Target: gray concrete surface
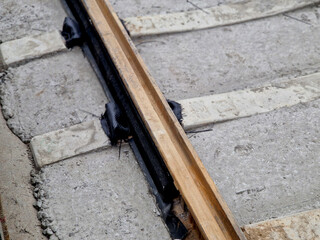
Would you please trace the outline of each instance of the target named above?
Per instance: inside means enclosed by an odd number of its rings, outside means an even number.
[[[40,221],[45,235],[52,239],[153,239],[169,239],[168,233],[161,219],[142,175],[128,146],[123,146],[120,160],[117,148],[104,152],[100,152],[70,159],[65,162],[45,168],[41,174],[33,173],[34,195],[37,199],[35,206],[39,210],[37,215]],[[93,71],[78,47],[69,52],[58,54],[33,61],[19,67],[11,68],[1,74],[0,83],[0,97],[3,113],[11,130],[25,142],[29,141],[31,137],[93,119],[104,112],[104,105],[107,100]],[[44,31],[61,27],[64,13],[58,1],[33,1],[21,3],[13,3],[9,1],[0,3],[8,12],[2,15],[3,20],[0,25],[3,30],[0,38],[4,41],[25,36],[26,33],[31,34],[35,31]],[[26,202],[27,206],[32,207],[32,202]],[[39,29],[30,29],[37,25]],[[32,21],[37,22],[31,26]]]
[[[320,8],[315,6],[276,16],[231,26],[200,31],[134,39],[135,44],[167,99],[182,99],[231,91],[251,87],[259,87],[268,83],[282,82],[292,78],[317,72],[319,68],[320,50],[318,43],[319,38]],[[194,135],[191,140],[209,172],[213,177],[240,225],[246,224],[301,211],[320,207],[319,169],[320,165],[319,152],[319,101],[283,109],[270,113],[219,124],[213,126],[213,131]],[[185,10],[190,7],[186,1],[182,1],[178,4],[165,1],[158,3],[150,1],[134,1],[140,9],[125,8],[118,2],[114,5],[120,16],[125,17],[175,11],[179,8]],[[208,7],[208,2],[204,1],[200,7]]]
[[[13,67],[24,63],[33,59],[45,56],[45,55],[54,54],[61,51],[67,51],[64,38],[61,35],[60,31],[54,29],[54,31],[36,35],[28,36],[10,41],[5,42],[0,45],[0,52],[3,62],[2,64]]]
[[[29,145],[32,152],[34,162],[36,166],[40,168],[46,165],[52,164],[59,161],[69,158],[84,154],[93,151],[97,151],[102,149],[106,149],[112,146],[109,138],[105,133],[101,125],[100,119],[90,121],[86,121],[79,124],[76,124],[70,127],[61,129],[44,134],[36,136],[32,138]]]
[[[239,120],[213,125],[213,132],[201,133],[189,137],[240,224],[245,224],[304,210],[319,207],[319,100],[311,103]],[[304,22],[284,16],[279,16],[227,27],[187,33],[134,40],[151,71],[167,98],[180,99],[231,91],[249,87],[258,87],[270,81],[278,82],[294,76],[299,76],[317,71],[319,67],[319,9],[315,6],[288,14]],[[152,198],[147,192],[147,187],[129,148],[123,146],[120,159],[118,159],[118,149],[93,153],[65,161],[45,168],[40,175],[34,175],[33,182],[36,186],[34,194],[37,198],[38,214],[47,235],[51,235],[51,239],[149,239],[167,239],[168,235],[161,220],[157,215]],[[91,119],[102,113],[106,99],[93,72],[79,49],[34,61],[1,74],[0,81],[2,110],[12,131],[27,143],[32,136],[55,130]],[[23,2],[3,0],[1,4],[0,39],[4,41],[52,28],[61,28],[64,13],[57,1],[28,0]],[[112,1],[120,16],[124,17],[150,13],[194,9],[193,5],[187,2],[129,0],[125,1]],[[200,7],[208,7],[208,0]],[[200,5],[200,0],[192,2]]]
[[[8,125],[24,142],[28,142],[32,136],[41,134],[73,125],[80,122],[96,118],[95,116],[100,116],[104,111],[104,104],[108,101],[94,72],[79,48],[75,48],[70,52],[57,54],[53,56],[42,59],[35,60],[17,68],[11,68],[4,74],[0,88],[0,101],[3,106],[2,110]]]
[[[149,194],[148,186],[131,150],[128,145],[123,145],[119,156],[119,148],[111,148],[106,151],[102,151],[88,154],[66,160],[56,164],[49,166],[43,168],[40,175],[35,175],[34,182],[37,182],[36,192],[41,208],[38,214],[44,224],[49,221],[47,232],[51,233],[56,232],[55,235],[60,239],[94,240],[95,239],[142,239],[170,239],[153,201],[153,197]]]
[[[316,208],[320,208],[320,181],[319,177],[320,167],[320,99],[306,104],[302,104],[259,115],[218,124],[212,126],[213,131],[194,134],[189,134],[192,143],[198,153],[209,173],[214,180],[223,196],[241,226],[243,225],[302,211]]]
[[[4,0],[0,0],[0,41],[4,42],[29,35],[37,34],[57,29],[62,29],[62,24],[65,16],[66,16],[65,12],[61,10],[61,4],[59,0],[26,0],[20,1]]]
[[[137,166],[131,152],[126,148],[122,156],[127,156],[125,163],[118,159],[118,149],[74,158],[63,163],[43,169],[45,173],[35,188],[35,195],[38,199],[37,204],[40,208],[38,214],[45,234],[53,239],[105,239],[149,239],[157,233],[165,239],[168,234],[160,217],[155,216],[156,207],[151,196],[149,195],[145,181]],[[79,49],[76,48],[70,52],[60,54],[50,57],[33,61],[17,68],[10,68],[7,73],[3,73],[1,88],[1,101],[8,126],[24,141],[28,142],[31,137],[95,118],[104,112],[104,105],[107,100],[93,71]],[[74,194],[74,188],[82,186],[84,180],[89,187]],[[83,161],[82,167],[75,168],[75,166]],[[48,191],[48,195],[43,193]],[[84,217],[83,212],[87,212]]]
[[[288,14],[299,19],[303,19],[308,23],[304,23],[282,15],[225,27],[192,32],[141,38],[134,41],[139,51],[164,94],[170,99],[181,99],[231,91],[250,87],[259,87],[275,79],[287,80],[288,78],[312,73],[318,70],[320,66],[320,48],[318,44],[320,27],[319,8],[315,7],[297,11]]]
[[[254,224],[246,226],[244,230],[247,240],[257,240],[255,239],[264,240],[283,240],[302,239],[307,240],[320,239],[320,229],[319,225],[320,219],[320,209],[317,209],[292,215],[282,218],[269,220]]]
[[[10,238],[13,240],[38,240],[45,239],[41,232],[40,223],[36,217],[37,212],[32,206],[34,201],[32,188],[30,184],[30,172],[33,167],[30,157],[29,151],[26,145],[21,142],[8,128],[2,115],[0,112],[0,193],[4,215]]]
[[[173,1],[169,0],[164,0],[160,1],[154,0],[150,0],[146,1],[142,0],[126,0],[122,1],[116,0],[110,0],[110,2],[114,8],[121,18],[149,15],[165,14],[168,13],[187,11],[193,10],[213,7],[221,4],[238,3],[245,2],[248,0],[177,0]],[[298,3],[304,0],[296,0]],[[263,1],[259,1],[264,4]]]

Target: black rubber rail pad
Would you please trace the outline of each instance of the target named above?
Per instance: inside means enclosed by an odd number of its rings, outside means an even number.
[[[170,231],[171,237],[175,239],[183,239],[187,232],[180,220],[171,213],[171,209],[168,210],[162,206],[162,202],[166,206],[171,206],[173,199],[180,195],[175,187],[171,176],[159,152],[145,126],[126,89],[112,60],[94,27],[92,25],[87,13],[80,0],[65,0],[68,6],[76,20],[79,24],[83,40],[87,45],[91,51],[91,53],[97,64],[105,82],[112,95],[112,97],[128,123],[135,147],[134,150],[135,154],[139,153],[139,158],[143,159],[144,165],[148,171],[148,173],[144,175],[149,175],[152,180],[152,185],[155,186],[153,191],[156,197],[158,205],[160,210],[166,210],[162,215]]]

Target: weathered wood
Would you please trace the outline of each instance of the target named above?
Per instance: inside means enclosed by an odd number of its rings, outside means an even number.
[[[161,92],[150,75],[145,65],[130,40],[120,21],[108,2],[103,0],[82,0],[83,3],[92,21],[108,51],[131,98],[168,168],[174,180],[177,187],[185,200],[205,239],[246,239],[237,225],[230,211],[192,146]]]
[[[136,37],[140,36],[188,31],[204,29],[234,24],[275,15],[278,14],[283,13],[305,7],[320,2],[315,0],[271,0],[267,1],[267,4],[256,0],[250,0],[237,3],[222,4],[211,8],[200,9],[192,11],[171,13],[167,14],[135,17],[131,17],[124,19],[125,24],[132,37]]]

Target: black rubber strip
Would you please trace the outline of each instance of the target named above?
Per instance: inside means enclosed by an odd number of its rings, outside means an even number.
[[[129,143],[136,157],[138,163],[144,174],[144,175],[148,182],[151,190],[153,194],[154,195],[158,206],[161,212],[161,216],[164,220],[169,230],[170,234],[173,239],[183,239],[187,236],[188,232],[186,228],[177,217],[173,214],[172,209],[172,202],[168,202],[170,203],[164,201],[162,196],[161,195],[158,191],[148,170],[137,146],[135,143],[134,139],[129,139]]]
[[[182,124],[183,117],[182,114],[182,108],[180,103],[179,105],[179,103],[172,100],[167,99],[167,101],[169,105],[176,117],[180,124]]]
[[[101,124],[104,131],[107,135],[111,141],[111,145],[115,145],[120,141],[124,140],[125,141],[129,138],[130,134],[130,128],[127,120],[123,113],[115,102],[110,102],[105,105],[106,107],[106,112],[102,115],[101,120]]]
[[[67,48],[71,48],[75,46],[79,46],[81,45],[83,40],[81,31],[78,23],[73,19],[69,17],[67,17],[64,19],[63,28],[61,34],[64,37],[66,46]]]
[[[121,78],[97,32],[93,26],[85,9],[80,0],[65,0],[72,13],[80,27],[84,41],[90,50],[95,61],[113,98],[128,121],[135,146],[135,152],[137,157],[137,150],[139,151],[139,155],[143,160],[145,166],[160,197],[162,202],[170,203],[180,194],[174,185],[173,180],[160,154],[144,124],[123,83]],[[171,218],[172,215],[162,214],[164,216],[170,216],[165,219],[167,226],[172,225],[184,225],[176,218]],[[172,237],[176,238],[171,231],[170,232]],[[180,234],[182,240],[184,234]],[[172,222],[166,222],[170,220]]]

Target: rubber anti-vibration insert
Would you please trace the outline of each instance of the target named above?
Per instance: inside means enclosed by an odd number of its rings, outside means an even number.
[[[182,108],[180,103],[179,105],[179,103],[172,100],[167,99],[167,101],[169,105],[176,117],[180,124],[181,124],[183,119],[182,114]]]
[[[125,117],[122,113],[122,112],[115,102],[110,102],[105,105],[106,109],[105,113],[102,115],[101,120],[102,128],[109,138],[111,142],[111,145],[116,145],[119,141],[123,140],[127,140],[130,134],[130,129],[127,121]]]
[[[81,1],[77,0],[65,0],[75,19],[79,24],[80,29],[83,35],[84,43],[81,47],[85,45],[90,49],[91,55],[95,61],[103,78],[103,80],[112,96],[112,101],[109,97],[110,102],[115,102],[126,120],[130,129],[130,135],[134,140],[137,150],[134,151],[136,157],[138,151],[146,167],[154,185],[162,200],[157,202],[161,211],[161,215],[169,229],[177,229],[175,230],[170,230],[170,234],[173,239],[177,239],[177,235],[181,236],[185,234],[178,233],[185,226],[169,213],[174,199],[180,195],[173,182],[173,180],[163,160],[160,153],[155,144],[129,94],[121,78],[119,73],[112,60],[99,35],[94,27],[91,23],[90,19]],[[116,113],[111,115],[115,117]],[[104,127],[108,127],[106,123]]]
[[[143,172],[145,177],[149,184],[151,191],[155,197],[158,207],[161,212],[161,216],[164,220],[167,226],[171,236],[174,239],[183,239],[187,236],[188,232],[188,231],[179,218],[175,216],[172,210],[172,203],[165,202],[162,195],[159,193],[145,164],[134,141],[135,140],[130,138],[129,143],[136,157],[138,163],[140,167]]]
[[[69,17],[67,17],[64,19],[63,28],[61,34],[64,38],[66,42],[66,46],[67,48],[71,48],[75,46],[80,46],[82,43],[83,42],[82,33],[80,29],[79,24],[73,19]]]

